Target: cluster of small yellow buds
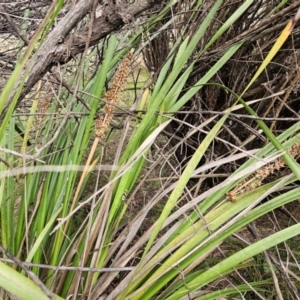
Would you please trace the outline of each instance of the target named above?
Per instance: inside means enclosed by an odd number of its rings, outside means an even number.
[[[279,170],[285,166],[285,163],[282,157],[278,157],[275,161],[271,162],[259,169],[251,175],[236,186],[234,190],[230,191],[226,194],[228,199],[232,201],[232,202],[236,202],[237,200],[237,195],[240,194],[253,190],[261,185],[263,180],[267,178],[269,175],[274,173],[274,172]],[[300,142],[296,142],[288,151],[289,154],[293,157],[297,156],[300,152]]]
[[[129,51],[123,60],[117,70],[113,78],[112,82],[109,86],[109,90],[106,92],[105,97],[107,102],[104,108],[104,116],[100,116],[96,121],[95,131],[96,137],[101,138],[105,138],[105,132],[112,120],[112,115],[115,108],[117,104],[120,93],[125,89],[126,85],[126,81],[129,74],[129,67],[132,55]]]
[[[44,114],[47,112],[51,105],[51,101],[53,92],[52,89],[53,89],[52,84],[48,79],[48,75],[45,84],[44,83],[45,90],[42,91],[40,90],[41,86],[41,80],[39,83],[37,89],[37,93],[36,97],[38,100],[38,105],[37,110],[39,114],[38,113],[37,120],[37,127],[39,128],[44,118]],[[50,79],[52,79],[52,76],[50,76]]]
[[[38,103],[38,112],[40,113],[37,118],[37,125],[39,128],[44,118],[44,116],[43,114],[47,112],[51,104],[51,93],[47,91],[50,89],[48,87],[46,93],[45,91],[45,96],[40,97]]]

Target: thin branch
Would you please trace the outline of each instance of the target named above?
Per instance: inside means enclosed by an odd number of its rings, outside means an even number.
[[[0,245],[0,251],[5,255],[11,259],[12,261],[23,269],[31,280],[37,284],[50,300],[55,300],[55,297],[53,295],[40,279],[30,270],[28,268],[23,262],[16,257],[14,256],[7,250]]]
[[[29,43],[29,41],[26,36],[23,35],[16,24],[14,22],[10,16],[11,15],[7,14],[3,6],[3,5],[0,4],[0,14],[4,16],[4,17],[13,29],[18,36],[22,39],[25,45],[28,45]]]
[[[134,270],[135,267],[124,267],[116,268],[118,267],[110,268],[98,268],[78,267],[58,266],[47,265],[43,264],[39,264],[24,262],[22,262],[24,266],[29,267],[37,267],[37,268],[53,270],[58,271],[73,271],[90,272],[95,273],[99,272],[99,273],[120,272],[126,272]],[[11,259],[0,258],[0,261],[7,263],[14,263],[16,262]]]

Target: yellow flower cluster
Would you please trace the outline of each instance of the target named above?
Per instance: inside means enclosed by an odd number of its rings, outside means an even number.
[[[250,191],[261,185],[263,180],[267,178],[270,174],[272,174],[276,171],[280,170],[281,168],[285,166],[285,163],[281,156],[274,161],[270,163],[259,169],[243,181],[236,186],[234,190],[228,192],[227,194],[227,198],[233,202],[237,202],[237,195],[240,194]],[[288,151],[291,156],[294,157],[300,153],[300,142],[296,142]]]
[[[37,127],[39,128],[44,118],[44,115],[48,110],[51,105],[51,99],[52,93],[51,86],[49,82],[47,82],[46,85],[46,90],[40,98],[39,96],[38,107],[38,112],[40,113],[37,118]]]
[[[112,82],[109,87],[109,90],[106,92],[105,97],[107,102],[104,108],[104,116],[100,116],[96,121],[95,127],[96,129],[96,137],[101,138],[105,138],[105,132],[111,122],[113,118],[113,112],[117,104],[120,93],[125,89],[126,83],[127,78],[129,74],[129,67],[132,55],[129,51],[123,60],[117,70],[115,74]]]

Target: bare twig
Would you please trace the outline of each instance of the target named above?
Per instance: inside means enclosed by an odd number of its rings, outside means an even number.
[[[23,262],[16,257],[14,256],[7,250],[0,245],[0,251],[9,258],[15,263],[23,269],[31,280],[33,280],[42,290],[47,296],[49,299],[54,300],[55,300],[55,297],[53,295],[40,279],[31,271],[28,268]]]
[[[37,268],[53,270],[58,271],[73,271],[90,272],[95,273],[99,272],[99,273],[120,272],[126,272],[131,271],[136,267],[130,267],[110,268],[98,268],[78,267],[58,266],[47,265],[43,264],[39,264],[24,262],[22,262],[24,266],[29,267],[37,267]],[[16,262],[11,259],[0,258],[0,261],[7,263],[14,263]]]
[[[15,32],[23,41],[25,45],[28,45],[29,43],[29,41],[26,36],[24,36],[21,32],[18,27],[11,18],[9,14],[7,14],[2,4],[0,4],[0,14],[4,16],[4,17],[11,26]]]

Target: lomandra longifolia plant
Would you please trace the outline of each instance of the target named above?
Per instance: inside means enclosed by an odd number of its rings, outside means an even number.
[[[278,278],[283,266],[263,258],[265,251],[283,242],[286,250],[290,239],[300,234],[300,224],[291,225],[255,240],[239,235],[250,223],[284,205],[299,199],[299,167],[296,161],[299,151],[299,123],[294,124],[278,132],[272,132],[255,109],[258,102],[261,106],[267,99],[246,99],[246,92],[263,72],[270,72],[266,68],[296,25],[299,2],[249,0],[179,1],[156,2],[149,20],[147,13],[139,18],[136,3],[142,5],[150,2],[138,0],[129,4],[123,12],[116,11],[117,24],[110,16],[99,17],[99,10],[79,24],[78,31],[87,23],[92,44],[97,42],[94,36],[109,28],[109,36],[83,55],[67,63],[68,50],[59,57],[57,70],[53,62],[57,57],[51,52],[51,66],[60,76],[55,76],[58,86],[49,76],[49,85],[42,80],[34,101],[46,91],[47,106],[35,109],[43,114],[35,123],[13,111],[18,100],[16,95],[0,128],[1,151],[0,172],[0,206],[2,255],[0,259],[0,298],[6,298],[4,290],[20,299],[92,299],[121,300],[210,299],[241,297],[271,298],[286,286]],[[242,135],[238,145],[221,137],[224,131],[232,132],[226,121],[238,109],[258,123],[256,131],[269,141],[259,149],[248,150]],[[157,44],[161,32],[167,36],[159,67],[153,72],[151,86],[139,88],[127,79],[136,76],[132,62],[141,58],[140,52],[146,45]],[[58,8],[48,16],[52,21],[44,24],[39,35],[48,42],[40,48],[31,45],[27,48],[34,54],[49,47],[48,31],[56,33],[65,12],[58,15],[57,24],[53,22],[65,1],[52,1]],[[21,59],[1,96],[0,108],[2,112],[13,85],[25,64]],[[179,163],[174,153],[195,135],[199,138],[191,153],[185,157],[185,164]],[[170,145],[172,122],[190,127],[175,144]],[[132,104],[123,120],[123,130],[108,134],[117,112],[126,110]],[[197,113],[198,123],[192,124],[178,116],[189,116],[195,99],[199,100],[202,106]],[[224,166],[239,166],[214,184],[206,183],[218,175],[215,169]],[[67,3],[69,10],[66,15],[76,16],[87,1],[79,0]],[[119,101],[134,85],[134,103]],[[297,274],[289,281],[290,295],[297,295]],[[219,142],[225,144],[226,154],[218,156],[216,151]],[[15,125],[29,132],[26,139],[16,133]],[[103,26],[96,32],[89,20],[94,19]],[[121,28],[125,12],[130,17],[126,29]],[[57,52],[65,46],[62,39],[55,45]],[[76,43],[84,37],[74,29]],[[83,46],[71,43],[71,53]],[[274,178],[283,168],[287,168],[287,174]],[[209,107],[218,100],[223,101],[221,106]],[[261,267],[263,276],[252,277]],[[93,60],[89,60],[94,54],[97,58],[97,69]],[[264,46],[270,35],[271,45]],[[296,252],[286,257],[298,257]],[[247,73],[251,69],[257,74]],[[295,268],[289,274],[299,271]]]

